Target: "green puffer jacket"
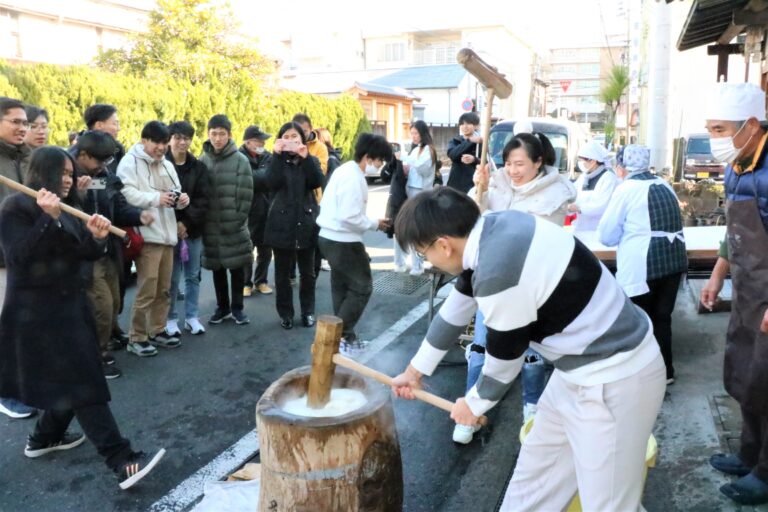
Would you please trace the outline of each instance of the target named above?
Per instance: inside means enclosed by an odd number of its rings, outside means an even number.
[[[248,228],[248,219],[253,193],[253,180],[250,165],[246,157],[238,151],[234,141],[230,140],[220,152],[215,152],[209,140],[205,142],[200,160],[206,165],[210,172],[209,207],[203,233],[204,252],[202,261],[203,267],[210,270],[229,269],[240,269],[253,262],[253,249]]]

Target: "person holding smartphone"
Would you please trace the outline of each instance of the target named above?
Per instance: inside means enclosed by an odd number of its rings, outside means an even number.
[[[314,257],[317,237],[315,224],[319,209],[313,190],[324,185],[324,177],[318,160],[309,154],[304,133],[300,125],[290,121],[280,128],[273,150],[274,156],[267,170],[266,181],[272,195],[265,229],[264,242],[273,248],[275,264],[276,307],[283,329],[292,329],[294,320],[293,292],[290,283],[290,274],[295,260],[298,264],[300,277],[299,295],[302,324],[306,327],[312,327],[315,323],[314,309],[315,303],[315,282]]]

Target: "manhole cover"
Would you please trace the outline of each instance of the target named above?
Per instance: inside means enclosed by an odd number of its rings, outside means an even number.
[[[374,277],[373,284],[373,289],[375,293],[391,295],[413,295],[430,282],[430,277],[426,275],[418,276],[412,276],[409,274],[403,274],[386,271],[380,273]]]

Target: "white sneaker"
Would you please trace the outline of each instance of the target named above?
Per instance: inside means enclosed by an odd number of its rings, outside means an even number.
[[[528,422],[528,420],[534,417],[537,409],[537,404],[529,403],[525,403],[523,407],[523,414],[524,420],[523,422],[524,424]]]
[[[330,271],[331,269],[331,267],[329,263],[326,259],[321,259],[321,265],[320,267],[322,271]]]
[[[178,321],[174,319],[175,320],[168,320],[165,329],[165,333],[170,336],[180,336],[181,332],[178,325]]]
[[[422,268],[417,269],[415,268],[410,271],[410,275],[413,276],[420,276],[424,274],[424,269]]]
[[[399,273],[404,273],[408,271],[408,270],[407,266],[403,265],[395,265],[394,268],[394,272]]]
[[[190,331],[192,335],[197,335],[205,333],[205,328],[200,322],[198,318],[187,318],[185,322],[185,326],[186,330]]]
[[[472,441],[474,433],[480,430],[480,425],[471,426],[456,424],[454,429],[452,438],[454,442],[461,444],[468,444]]]

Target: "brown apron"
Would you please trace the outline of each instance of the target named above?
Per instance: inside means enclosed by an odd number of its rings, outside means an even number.
[[[733,287],[731,313],[726,342],[724,366],[724,384],[727,391],[741,406],[757,415],[768,415],[768,335],[760,331],[760,325],[768,304],[768,235],[762,222],[756,198],[755,200],[728,201],[726,205],[727,233],[730,265]]]

